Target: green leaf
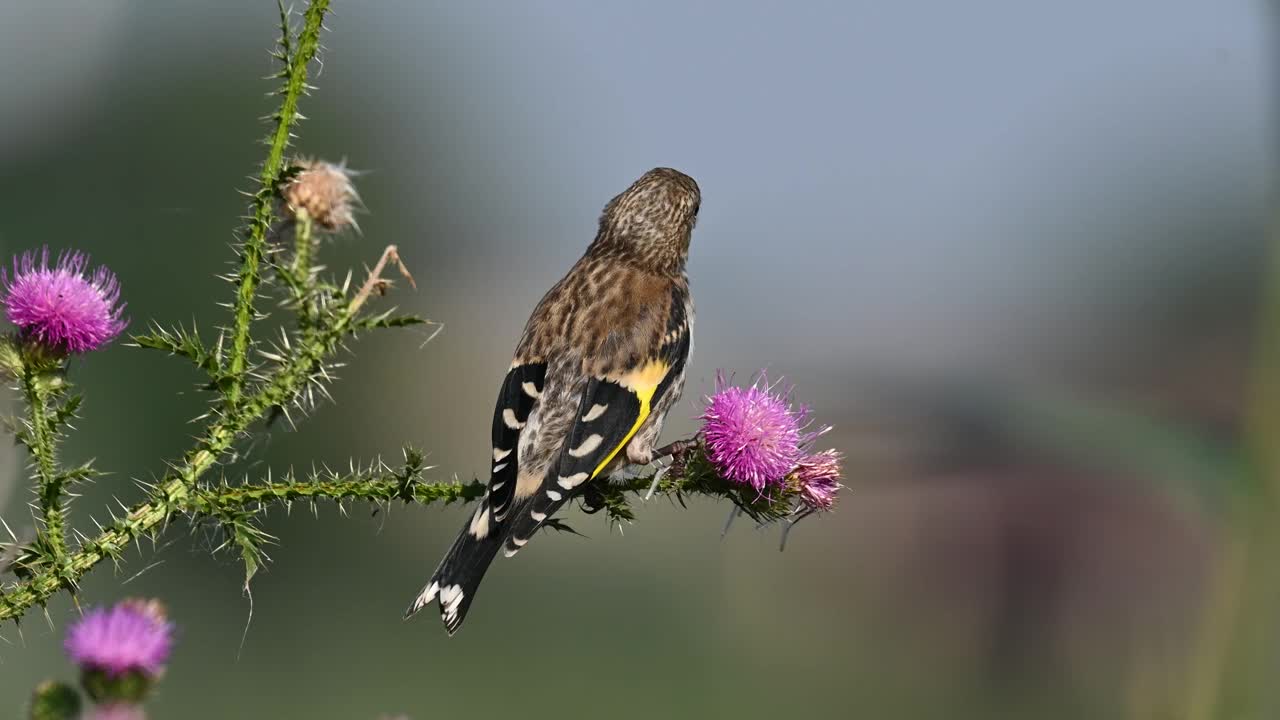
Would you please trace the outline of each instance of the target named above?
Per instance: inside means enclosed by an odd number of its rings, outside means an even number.
[[[15,378],[21,377],[25,370],[25,365],[18,343],[13,335],[0,336],[0,371]]]
[[[389,312],[361,318],[352,323],[355,328],[362,329],[399,328],[427,324],[431,323],[428,319],[415,315],[394,315]]]
[[[93,479],[100,474],[92,467],[92,461],[83,464],[77,467],[61,472],[56,476],[59,482],[65,483],[82,482]]]
[[[261,546],[274,542],[274,538],[253,524],[252,516],[246,513],[235,515],[226,522],[226,529],[232,542],[238,549],[245,568],[244,589],[248,590],[251,581],[268,558]]]
[[[593,514],[604,510],[611,524],[620,524],[624,522],[629,522],[635,519],[634,513],[626,496],[627,489],[623,486],[602,483],[597,485],[587,485],[580,497],[582,510],[588,514]]]
[[[77,417],[77,412],[83,401],[83,395],[76,394],[68,397],[65,402],[55,408],[50,419],[50,432],[59,432],[68,421]]]
[[[217,354],[206,349],[195,328],[188,330],[181,326],[171,330],[155,326],[149,333],[132,336],[132,344],[140,348],[161,350],[171,354],[187,358],[196,366],[216,379],[220,374],[220,365]]]

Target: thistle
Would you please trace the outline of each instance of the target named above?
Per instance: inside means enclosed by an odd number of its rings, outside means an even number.
[[[162,673],[172,650],[175,625],[167,619],[163,607],[156,601],[126,600],[110,608],[94,608],[70,628],[64,644],[68,656],[82,671],[82,681],[89,696],[98,702],[125,701],[137,702],[145,697],[150,688]]]
[[[98,349],[122,332],[128,323],[122,317],[125,306],[119,302],[119,286],[116,276],[104,265],[88,271],[89,257],[81,252],[62,251],[51,268],[49,248],[38,251],[29,251],[13,259],[12,274],[0,267],[0,301],[10,322],[17,326],[22,337],[56,353],[66,354],[83,353]]]
[[[750,486],[758,492],[781,485],[803,456],[803,447],[810,437],[803,430],[806,414],[805,409],[795,409],[765,381],[763,376],[747,388],[729,385],[723,374],[718,373],[716,392],[707,399],[706,409],[700,417],[704,422],[702,433],[705,441],[707,456],[725,479]]]

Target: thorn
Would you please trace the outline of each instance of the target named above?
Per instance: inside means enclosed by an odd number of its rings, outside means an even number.
[[[736,505],[731,509],[721,534],[721,539],[723,540],[730,528],[736,518],[742,514],[742,509]]]
[[[0,524],[3,524],[6,531],[10,536],[14,543],[20,542],[17,536],[12,529],[2,517],[0,517]]]
[[[792,519],[785,519],[783,522],[783,528],[780,539],[779,552],[784,551],[790,532],[799,522],[813,513],[813,509],[809,509]]]

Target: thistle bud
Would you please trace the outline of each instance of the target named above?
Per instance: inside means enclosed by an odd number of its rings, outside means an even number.
[[[77,720],[81,713],[81,699],[75,689],[65,684],[50,680],[43,682],[37,686],[31,697],[28,716],[32,720]]]

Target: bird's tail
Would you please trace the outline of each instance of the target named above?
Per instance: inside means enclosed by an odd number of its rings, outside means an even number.
[[[465,526],[422,591],[414,600],[406,612],[405,617],[410,617],[438,598],[442,620],[449,635],[453,635],[461,625],[487,569],[502,545],[502,538],[497,534],[489,533],[478,539]]]

